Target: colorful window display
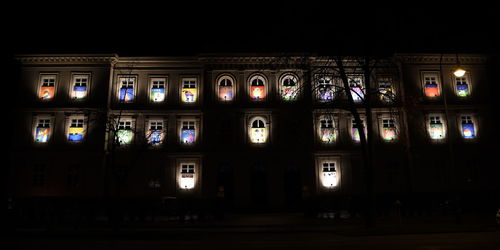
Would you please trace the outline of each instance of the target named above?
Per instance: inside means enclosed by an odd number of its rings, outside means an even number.
[[[395,123],[393,119],[383,119],[382,122],[382,138],[386,141],[392,141],[396,139],[396,130]]]
[[[469,85],[466,77],[456,77],[455,79],[456,83],[456,87],[457,95],[461,97],[465,97],[469,96]]]
[[[334,88],[331,77],[323,77],[318,79],[317,86],[318,90],[318,95],[319,101],[329,101],[333,100],[334,96]]]
[[[146,136],[148,136],[147,137],[149,144],[154,145],[159,145],[163,142],[164,138],[165,131],[163,128],[163,121],[150,121],[150,127]]]
[[[116,133],[116,138],[118,145],[127,145],[132,143],[133,137],[132,122],[130,121],[119,121],[118,129]]]
[[[438,74],[424,74],[424,89],[426,97],[437,97],[440,95],[439,90]]]
[[[87,89],[89,80],[89,76],[87,75],[76,75],[74,76],[73,77],[73,88],[71,93],[71,97],[74,99],[82,99],[86,98],[87,94]]]
[[[135,78],[131,77],[124,77],[120,78],[120,80],[121,85],[119,95],[119,101],[125,103],[132,103],[134,100],[134,92]]]
[[[351,90],[350,91],[352,97],[354,101],[355,102],[359,102],[363,101],[364,97],[363,86],[362,77],[356,76],[355,76],[350,79],[349,80],[349,86]]]
[[[335,132],[334,123],[333,119],[321,119],[320,122],[320,138],[323,143],[331,143],[335,142],[336,136]]]
[[[251,99],[254,100],[264,100],[266,96],[266,92],[264,80],[262,77],[258,76],[256,77],[254,77],[251,82],[250,91]]]
[[[395,96],[394,91],[392,84],[392,78],[390,77],[380,77],[379,79],[378,77],[379,91],[379,99],[382,101],[387,103],[392,102],[395,100]]]
[[[154,78],[152,79],[151,80],[151,87],[150,100],[155,103],[162,102],[165,100],[166,93],[165,88],[165,79],[160,79]]]
[[[181,91],[182,92],[181,96],[182,102],[188,103],[192,103],[196,101],[197,97],[197,83],[196,79],[192,78],[185,78],[187,79],[183,79],[183,87]]]
[[[250,134],[250,138],[252,143],[265,143],[267,139],[267,129],[263,120],[257,119],[252,122]]]
[[[281,92],[281,96],[284,100],[289,101],[296,100],[298,95],[298,86],[297,82],[298,82],[296,77],[292,75],[286,75],[282,80]]]
[[[338,180],[336,168],[334,162],[324,162],[322,168],[322,175],[321,177],[322,185],[327,188],[333,188],[337,186],[338,184]]]
[[[50,124],[50,119],[40,119],[39,121],[38,119],[38,124],[36,128],[35,135],[35,141],[40,143],[44,143],[48,142],[51,133]]]
[[[68,141],[75,142],[79,142],[83,140],[84,134],[84,119],[71,119],[71,122],[68,133]]]
[[[429,132],[431,139],[437,140],[444,139],[445,137],[445,131],[443,123],[441,121],[441,117],[439,116],[430,116],[429,118],[430,122],[429,127]]]
[[[195,122],[193,121],[184,121],[183,124],[181,131],[181,143],[186,144],[190,144],[195,142],[196,137],[195,126]]]
[[[467,139],[472,139],[476,137],[476,133],[474,123],[471,117],[472,116],[462,116],[461,118],[462,122],[461,127],[462,125],[462,136]]]
[[[181,167],[180,186],[181,188],[186,189],[190,189],[194,188],[195,184],[195,168],[194,164],[182,164]]]
[[[352,139],[355,143],[359,143],[361,141],[360,138],[360,134],[357,124],[355,120],[352,120],[352,124],[351,133]],[[367,131],[365,125],[364,127],[364,122],[365,121],[361,120],[361,126],[362,126],[365,133],[365,137],[367,135]]]
[[[55,86],[56,76],[54,75],[43,75],[41,78],[41,83],[40,87],[39,98],[43,100],[50,100],[54,98],[55,90]]]
[[[219,99],[222,101],[231,101],[233,98],[233,85],[232,81],[228,76],[224,77],[219,81]]]

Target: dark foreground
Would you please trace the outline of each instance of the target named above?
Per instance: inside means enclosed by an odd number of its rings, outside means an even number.
[[[300,214],[269,214],[237,215],[227,216],[222,220],[203,222],[184,222],[166,223],[160,226],[136,225],[117,228],[95,227],[23,228],[19,228],[12,232],[4,232],[3,237],[4,249],[84,249],[88,250],[113,249],[388,249],[495,249],[500,249],[500,231],[498,226],[493,223],[470,219],[458,224],[440,217],[401,221],[390,219],[381,219],[375,228],[366,228],[361,221],[317,218],[305,218]]]

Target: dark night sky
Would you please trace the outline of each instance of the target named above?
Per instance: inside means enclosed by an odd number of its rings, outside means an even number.
[[[497,52],[499,41],[495,36],[498,30],[497,18],[498,8],[491,6],[463,6],[455,7],[419,6],[406,7],[362,6],[357,2],[351,5],[325,5],[319,2],[309,1],[295,3],[291,1],[265,2],[249,1],[247,6],[243,4],[237,5],[233,2],[213,5],[200,5],[194,2],[164,6],[127,4],[122,3],[111,6],[103,6],[99,3],[71,6],[63,10],[45,4],[38,6],[16,6],[10,9],[15,18],[5,19],[8,54],[29,53],[117,53],[122,56],[135,55],[145,56],[154,55],[189,55],[214,52],[308,52],[330,54],[380,53],[409,52]]]

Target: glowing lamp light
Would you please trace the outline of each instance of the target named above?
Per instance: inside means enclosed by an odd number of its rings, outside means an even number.
[[[333,188],[337,186],[338,184],[337,174],[334,170],[333,172],[324,172],[322,176],[322,185],[327,188]]]
[[[181,174],[181,176],[179,184],[180,188],[185,189],[193,189],[195,185],[194,176],[194,174]]]
[[[457,68],[453,73],[456,77],[462,77],[464,76],[466,72],[465,70],[461,68]]]

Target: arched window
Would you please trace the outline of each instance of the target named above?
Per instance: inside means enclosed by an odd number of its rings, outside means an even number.
[[[260,75],[255,75],[257,76],[253,76],[250,80],[250,98],[255,101],[264,100],[266,96],[266,88],[265,84],[266,84],[264,77]]]
[[[259,117],[251,120],[250,133],[250,139],[252,143],[265,143],[267,140],[268,132],[265,121],[263,118]]]
[[[233,99],[234,93],[234,81],[232,77],[226,75],[219,78],[218,83],[218,95],[220,100],[223,101],[230,101]]]
[[[282,99],[288,101],[296,100],[297,99],[299,87],[298,78],[295,74],[288,73],[288,74],[283,75],[280,81],[280,94]]]

